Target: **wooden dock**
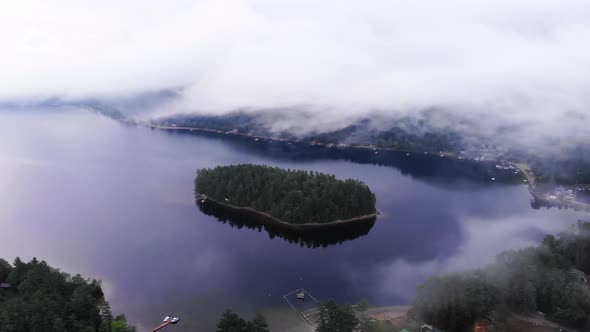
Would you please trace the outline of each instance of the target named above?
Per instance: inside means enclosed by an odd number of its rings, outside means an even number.
[[[285,301],[297,314],[309,327],[315,329],[320,316],[321,310],[321,302],[319,301],[308,292],[304,289],[298,289],[283,295]],[[296,301],[308,301],[305,307],[300,309],[296,308],[298,306]],[[303,293],[305,297],[303,300],[293,298],[296,293]]]

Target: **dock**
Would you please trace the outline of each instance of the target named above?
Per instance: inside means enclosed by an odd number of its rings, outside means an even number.
[[[315,329],[318,321],[320,317],[321,309],[321,302],[319,301],[308,292],[304,289],[298,289],[283,295],[285,301],[309,327]],[[303,300],[297,298],[297,294],[302,293],[305,295]]]

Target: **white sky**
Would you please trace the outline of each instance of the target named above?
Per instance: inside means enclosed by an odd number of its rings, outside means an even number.
[[[239,108],[310,107],[318,114],[334,116],[356,116],[369,112],[410,112],[432,106],[442,106],[467,115],[493,115],[490,121],[502,125],[534,120],[537,128],[549,129],[560,123],[559,135],[586,128],[590,121],[587,115],[590,96],[590,0],[439,0],[370,0],[366,1],[328,0],[227,0],[195,1],[173,0],[160,1],[0,0],[0,100],[20,98],[107,96],[128,96],[143,92],[171,88],[182,88],[183,97],[164,111],[195,111],[222,112]]]

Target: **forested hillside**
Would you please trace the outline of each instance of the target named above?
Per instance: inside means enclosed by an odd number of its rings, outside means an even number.
[[[444,151],[456,153],[466,150],[477,156],[490,153],[499,159],[528,162],[540,182],[549,182],[554,181],[559,184],[590,184],[590,144],[575,145],[567,149],[559,148],[559,154],[551,154],[544,151],[533,151],[529,147],[503,146],[502,142],[496,142],[493,137],[467,137],[451,126],[437,126],[427,115],[421,120],[405,118],[383,123],[379,121],[378,126],[367,119],[360,120],[341,129],[324,132],[313,132],[297,135],[287,132],[274,132],[269,129],[269,122],[282,120],[278,114],[234,112],[226,115],[190,115],[176,116],[152,121],[153,124],[164,125],[174,124],[178,126],[207,129],[266,137],[272,136],[290,140],[308,143],[339,144],[366,146],[423,153]]]
[[[35,259],[26,263],[17,258],[12,265],[0,258],[0,281],[3,285],[0,289],[0,332],[39,332],[43,331],[58,332],[74,331],[79,332],[131,332],[136,330],[128,326],[123,315],[113,317],[108,304],[105,300],[99,281],[84,279],[80,275],[72,276],[50,267],[46,262]]]
[[[488,317],[495,317],[499,322],[509,312],[525,314],[537,312],[543,312],[548,318],[561,324],[586,331],[590,330],[590,285],[584,278],[584,273],[590,273],[590,223],[580,222],[569,231],[556,236],[547,236],[540,246],[517,251],[507,251],[498,255],[496,263],[484,269],[433,277],[418,289],[414,306],[415,313],[424,320],[446,330],[459,332],[469,329],[476,320]]]
[[[195,192],[217,201],[240,207],[250,207],[258,211],[269,213],[274,217],[286,222],[298,224],[314,222],[319,223],[346,219],[375,213],[375,196],[365,184],[357,180],[350,179],[340,180],[334,176],[317,172],[300,170],[286,170],[279,168],[260,165],[246,164],[242,165],[220,166],[210,169],[200,169],[195,180]]]
[[[379,123],[379,130],[366,119],[356,122],[341,129],[327,132],[312,132],[301,135],[296,135],[288,131],[274,132],[269,129],[269,123],[285,120],[276,114],[236,112],[219,116],[209,115],[185,115],[151,121],[153,124],[168,125],[206,129],[268,137],[273,136],[296,141],[331,144],[372,145],[382,148],[389,148],[398,150],[422,152],[427,151],[433,152],[444,151],[458,152],[466,147],[463,137],[451,128],[440,128],[430,125],[424,121],[417,121],[407,118],[392,121],[388,124]]]

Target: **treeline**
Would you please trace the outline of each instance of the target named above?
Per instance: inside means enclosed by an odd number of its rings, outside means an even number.
[[[243,164],[244,165],[219,166],[212,169],[200,169],[195,180],[195,192],[217,201],[240,207],[250,207],[258,211],[269,213],[274,217],[286,222],[298,224],[313,222],[318,223],[342,220],[375,213],[375,196],[365,184],[354,179],[340,180],[332,175],[312,171],[298,170],[289,170],[261,165]]]
[[[320,316],[318,320],[318,325],[315,332],[329,332],[334,331],[349,332],[353,332],[359,324],[359,320],[355,311],[351,305],[339,305],[333,301],[329,301],[322,304],[320,310]]]
[[[45,262],[34,259],[27,263],[17,258],[12,265],[0,258],[0,281],[3,285],[0,289],[0,332],[36,332],[40,331],[57,332],[77,331],[82,332],[134,332],[135,328],[128,326],[124,315],[113,317],[109,305],[105,300],[99,281],[82,278],[80,275],[71,276],[51,267]]]
[[[244,134],[251,134],[264,137],[276,136],[286,139],[308,143],[315,142],[329,144],[337,144],[341,143],[366,146],[371,145],[381,148],[387,148],[404,151],[423,152],[432,152],[445,151],[457,153],[463,150],[487,150],[488,142],[494,138],[481,138],[474,137],[466,138],[461,132],[449,127],[434,125],[427,115],[424,120],[415,120],[408,118],[399,119],[389,124],[379,123],[379,130],[367,119],[359,121],[341,129],[323,133],[311,133],[304,136],[294,136],[286,132],[271,132],[266,124],[281,120],[281,116],[277,114],[260,112],[256,113],[235,112],[226,115],[218,116],[191,115],[178,116],[159,120],[154,123],[166,125],[174,124],[178,126],[210,129],[222,131],[233,131]],[[559,155],[550,155],[546,153],[538,155],[534,152],[521,148],[508,147],[508,151],[501,154],[498,158],[507,160],[526,161],[537,176],[539,182],[554,182],[567,185],[579,183],[590,184],[590,144],[576,146],[566,150],[560,149]],[[476,143],[478,140],[486,144]]]
[[[268,326],[264,317],[259,314],[255,316],[253,320],[249,321],[245,320],[235,313],[228,309],[222,313],[220,320],[217,325],[217,332],[269,332]]]
[[[579,222],[568,232],[561,233],[557,237],[550,235],[545,238],[541,245],[517,251],[507,251],[498,255],[495,263],[483,269],[434,277],[418,288],[413,310],[418,317],[440,328],[451,331],[468,331],[477,320],[483,319],[494,320],[501,324],[509,312],[525,314],[537,312],[543,312],[547,318],[566,326],[587,330],[590,329],[590,289],[584,274],[590,273],[590,223]]]
[[[393,126],[388,129],[376,129],[372,128],[365,123],[362,122],[336,131],[305,137],[303,141],[337,144],[342,143],[365,146],[372,145],[377,147],[404,151],[425,152],[435,152],[442,151],[457,152],[465,148],[465,143],[461,134],[448,129],[432,130],[427,130],[420,125],[407,123],[403,127],[399,125]]]
[[[225,115],[217,116],[195,115],[185,115],[162,119],[156,122],[157,124],[208,129],[223,131],[232,131],[243,134],[253,134],[257,136],[268,137],[273,136],[293,140],[299,140],[305,142],[317,142],[331,144],[344,143],[358,145],[374,145],[378,147],[408,151],[425,152],[451,151],[457,152],[465,148],[466,144],[461,134],[449,128],[441,129],[428,123],[428,121],[414,121],[409,118],[399,119],[395,122],[391,121],[391,126],[384,126],[383,122],[379,124],[380,129],[376,129],[369,120],[362,120],[341,129],[323,133],[312,133],[301,137],[297,137],[287,132],[271,132],[266,124],[285,119],[273,112],[263,112],[253,113],[235,112]]]
[[[266,129],[259,118],[259,115],[248,114],[241,112],[236,112],[218,116],[196,115],[181,115],[156,121],[154,123],[162,125],[171,125],[173,124],[180,127],[187,127],[216,130],[225,132],[235,130],[239,133],[244,134],[254,134],[260,136],[271,136],[271,132]]]

